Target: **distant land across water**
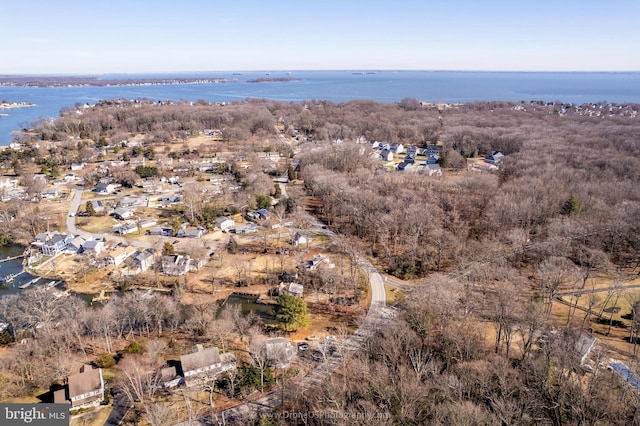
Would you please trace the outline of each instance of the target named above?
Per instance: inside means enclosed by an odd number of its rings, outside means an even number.
[[[8,145],[12,140],[11,132],[27,127],[37,120],[57,117],[61,109],[81,104],[92,104],[100,100],[119,98],[133,99],[144,98],[155,100],[230,102],[250,98],[261,98],[289,102],[300,102],[306,100],[328,100],[336,103],[364,99],[387,103],[397,102],[405,98],[414,98],[427,102],[466,103],[476,101],[558,101],[577,104],[602,102],[615,103],[640,103],[640,72],[496,72],[446,71],[393,71],[342,70],[336,71],[207,72],[171,74],[114,74],[95,76],[65,76],[87,82],[99,80],[101,85],[81,84],[48,87],[24,86],[0,86],[0,100],[32,103],[34,107],[2,110],[0,117],[0,145]],[[0,80],[17,76],[0,75]],[[101,84],[114,80],[114,85]]]

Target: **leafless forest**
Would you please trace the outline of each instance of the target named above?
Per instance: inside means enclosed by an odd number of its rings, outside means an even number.
[[[300,412],[340,412],[340,416],[307,418],[299,424],[370,424],[375,413],[379,424],[591,424],[639,424],[640,394],[597,363],[612,353],[596,352],[594,368],[584,369],[577,348],[582,329],[608,335],[612,328],[611,317],[591,305],[557,316],[557,294],[562,291],[591,288],[593,279],[623,280],[637,275],[640,267],[640,105],[581,105],[495,102],[460,105],[425,105],[408,98],[395,105],[356,101],[340,104],[322,101],[296,103],[250,100],[229,104],[111,100],[90,108],[68,109],[53,123],[42,123],[19,141],[30,147],[21,152],[3,151],[0,157],[2,168],[19,172],[35,165],[63,168],[73,162],[100,160],[101,149],[144,133],[145,148],[183,141],[210,128],[220,132],[220,139],[183,154],[196,156],[236,147],[229,164],[266,149],[287,155],[304,185],[305,194],[292,195],[297,206],[306,208],[389,275],[416,282],[399,306],[401,314],[323,384],[301,395],[293,393],[285,398],[285,409]],[[18,346],[2,368],[18,374],[21,380],[0,382],[0,397],[51,381],[71,353],[83,353],[88,344],[109,352],[112,340],[125,340],[130,336],[162,336],[173,333],[216,339],[222,345],[232,336],[243,337],[256,323],[229,313],[219,322],[208,312],[198,312],[162,295],[144,305],[130,297],[93,312],[73,301],[40,301],[35,295],[27,301],[0,299],[2,318],[24,328],[39,323],[40,344]],[[387,170],[366,140],[420,146],[439,145],[443,178]],[[640,322],[640,294],[628,293],[630,323],[619,325],[628,345],[618,354],[634,365]],[[471,160],[500,150],[506,158],[497,172],[476,171],[469,167]],[[276,125],[300,142],[299,151],[277,141]],[[20,215],[22,227],[43,227]],[[1,229],[3,233],[17,232],[14,226]],[[230,167],[226,172],[248,173]],[[120,152],[131,156],[131,147]]]

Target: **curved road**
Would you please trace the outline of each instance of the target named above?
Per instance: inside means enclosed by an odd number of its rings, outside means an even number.
[[[358,256],[357,260],[358,264],[368,275],[371,294],[371,304],[366,315],[356,331],[342,342],[336,342],[342,347],[332,355],[326,357],[325,361],[304,377],[300,378],[300,382],[290,385],[288,392],[302,393],[310,388],[319,384],[324,379],[335,371],[343,363],[344,359],[361,349],[368,340],[373,336],[375,332],[391,320],[396,314],[396,310],[387,306],[383,275],[379,273],[371,263],[365,258]],[[224,411],[220,414],[223,421],[242,421],[278,407],[282,402],[282,393],[277,390],[268,395],[252,401],[248,401],[236,407]],[[331,238],[337,237],[333,232],[327,229],[323,229],[320,222],[313,217],[313,221],[321,231]]]
[[[68,234],[75,236],[80,234],[80,233],[91,236],[95,239],[101,239],[103,238],[117,242],[137,247],[150,248],[154,246],[153,244],[136,241],[130,241],[112,235],[101,233],[94,234],[89,232],[79,231],[76,225],[76,219],[75,215],[82,202],[82,197],[84,189],[80,186],[76,186],[67,217],[66,224]]]

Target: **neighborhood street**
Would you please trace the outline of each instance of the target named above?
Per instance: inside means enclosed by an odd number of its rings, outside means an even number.
[[[290,385],[295,393],[302,393],[314,386],[320,384],[322,380],[329,376],[343,363],[344,359],[363,347],[366,342],[373,336],[376,331],[382,327],[396,315],[395,309],[387,307],[383,277],[367,259],[359,256],[357,260],[358,264],[368,274],[371,294],[371,304],[366,315],[356,331],[341,343],[341,349],[326,357],[324,361],[310,373],[299,379],[299,382]],[[277,390],[270,394],[256,400],[248,402],[222,412],[220,419],[238,421],[251,418],[251,416],[274,409],[282,403],[282,394]],[[332,239],[336,237],[335,233],[322,227],[321,223],[314,218],[315,227]]]

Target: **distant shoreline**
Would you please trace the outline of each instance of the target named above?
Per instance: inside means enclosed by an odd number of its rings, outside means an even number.
[[[222,83],[234,82],[235,79],[211,77],[207,78],[141,78],[119,79],[102,79],[98,77],[29,77],[18,76],[14,77],[0,77],[0,86],[9,87],[38,87],[43,88],[66,87],[107,87],[130,86],[169,85],[182,84],[199,84]]]

